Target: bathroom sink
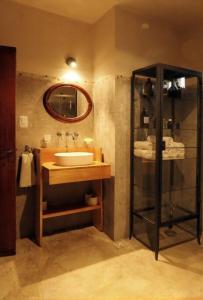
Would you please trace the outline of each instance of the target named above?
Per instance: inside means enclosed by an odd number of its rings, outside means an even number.
[[[68,166],[85,165],[89,165],[93,163],[93,153],[87,152],[66,152],[62,153],[56,153],[54,154],[56,161],[56,165],[63,166]]]

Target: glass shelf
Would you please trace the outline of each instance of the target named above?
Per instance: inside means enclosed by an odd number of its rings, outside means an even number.
[[[169,226],[173,224],[176,224],[180,222],[192,219],[196,217],[196,213],[183,209],[185,208],[178,207],[174,207],[173,210],[173,214],[172,216],[171,211],[169,205],[168,207],[165,206],[161,208],[161,217],[162,215],[161,222],[161,226]],[[137,216],[154,225],[155,225],[156,220],[156,216],[155,212],[156,212],[154,207],[150,207],[152,208],[148,208],[140,210],[134,211],[133,214]]]
[[[179,187],[173,187],[164,191],[164,193],[168,192],[172,191],[170,192],[189,190],[195,190],[196,188],[196,186],[181,186]],[[142,187],[139,185],[135,183],[134,182],[134,186],[138,187],[139,189],[144,191],[147,192],[148,190],[148,188]],[[155,195],[155,192],[151,191],[150,192],[150,193]]]
[[[193,128],[180,128],[176,129],[178,128],[174,128],[173,127],[173,131],[182,131],[180,130],[187,131],[197,131],[197,129]],[[134,127],[134,130],[145,130],[145,131],[147,130],[156,131],[156,128],[146,128],[138,127]],[[163,131],[171,131],[172,129],[164,128],[163,127]]]

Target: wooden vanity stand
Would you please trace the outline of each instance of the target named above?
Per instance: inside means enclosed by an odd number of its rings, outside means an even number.
[[[94,163],[90,165],[61,167],[56,165],[54,154],[58,152],[66,152],[66,148],[39,148],[34,150],[35,154],[37,170],[37,181],[36,204],[36,241],[38,245],[42,246],[43,228],[43,223],[46,219],[86,212],[92,212],[93,225],[101,231],[103,230],[103,205],[102,184],[102,180],[105,179],[110,178],[111,174],[111,165],[102,162],[102,153],[100,148],[84,148],[78,147],[76,148],[68,148],[68,152],[90,152],[94,153]],[[98,204],[94,206],[86,206],[82,198],[80,204],[70,206],[67,198],[67,206],[49,210],[43,210],[43,201],[47,201],[49,200],[44,198],[44,189],[45,185],[53,185],[69,183],[80,182],[83,181],[91,181],[91,185],[98,198]]]

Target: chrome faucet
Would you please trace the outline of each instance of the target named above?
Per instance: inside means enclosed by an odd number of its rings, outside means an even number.
[[[72,138],[74,142],[76,142],[78,138],[79,134],[78,132],[73,132],[72,134]]]
[[[60,148],[62,141],[63,137],[62,136],[62,132],[58,131],[57,134],[56,132],[58,145]]]
[[[62,133],[61,132],[58,132],[56,133],[57,137],[60,137],[58,138],[62,137]]]
[[[66,151],[68,151],[68,137],[71,136],[74,143],[75,144],[79,135],[79,133],[77,132],[67,132],[65,133],[66,139]]]

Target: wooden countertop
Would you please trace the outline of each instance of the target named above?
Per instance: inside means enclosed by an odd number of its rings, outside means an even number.
[[[98,161],[94,161],[93,164],[87,165],[83,165],[67,166],[60,166],[55,164],[57,163],[53,162],[47,162],[42,164],[42,167],[50,171],[59,170],[64,170],[69,169],[67,170],[74,169],[89,168],[93,168],[109,166],[111,165],[109,164]]]

